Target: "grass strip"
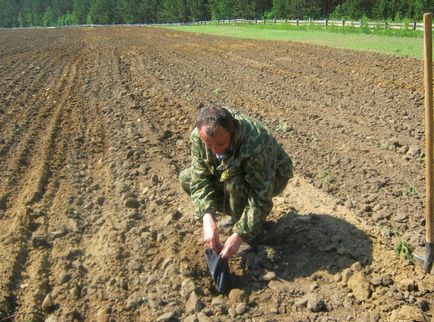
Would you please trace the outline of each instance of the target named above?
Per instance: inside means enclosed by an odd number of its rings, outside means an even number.
[[[287,28],[269,25],[260,26],[249,24],[219,24],[210,24],[208,25],[172,26],[163,26],[169,29],[188,32],[204,33],[222,36],[250,39],[292,41],[325,46],[336,48],[375,52],[393,55],[411,57],[419,59],[423,59],[423,40],[421,32],[409,33],[409,36],[402,36],[403,33],[393,31],[367,34],[360,32],[353,32],[349,29],[344,28],[340,31],[335,27],[328,30],[316,28],[297,27]]]

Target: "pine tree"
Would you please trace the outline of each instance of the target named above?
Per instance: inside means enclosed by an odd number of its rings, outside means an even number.
[[[218,1],[219,0],[210,0],[209,7],[210,5],[210,10],[212,19],[215,20],[219,20],[223,18],[221,13],[220,8]]]
[[[289,4],[288,0],[273,0],[273,14],[275,18],[280,19],[284,19],[288,17],[289,13]]]
[[[15,27],[19,26],[18,21],[19,9],[20,5],[18,1],[8,0],[0,0],[0,26],[3,27]]]
[[[32,12],[32,0],[24,0],[18,16],[19,24],[22,27],[34,26]]]
[[[43,20],[42,25],[46,27],[55,25],[54,16],[52,8],[50,6],[48,7],[47,7],[43,15]]]
[[[58,19],[64,15],[69,12],[72,12],[72,2],[67,0],[52,0],[52,6],[51,6],[53,10],[54,19]]]
[[[160,12],[159,16],[160,18],[159,20],[163,22],[184,22],[188,21],[189,13],[186,0],[163,0],[162,3]]]
[[[272,5],[272,0],[256,0],[256,6],[255,4],[256,10],[256,15],[258,18],[261,17],[267,12],[271,11],[273,6]]]
[[[87,22],[91,21],[92,23],[99,24],[109,24],[113,23],[114,12],[115,10],[115,5],[114,1],[110,0],[89,0],[89,10]]]
[[[31,6],[32,23],[36,26],[42,26],[43,24],[43,17],[46,9],[46,5],[45,2],[47,1],[39,0],[33,0]]]
[[[89,7],[89,0],[73,0],[72,11],[72,12],[76,18],[77,22],[77,23],[82,24],[86,23],[86,18],[88,13]]]
[[[291,19],[292,18],[298,19],[302,19],[303,17],[303,9],[302,11],[303,5],[303,0],[290,0],[289,5],[289,10]]]
[[[119,22],[130,23],[138,23],[142,22],[143,18],[142,19],[143,5],[143,1],[137,0],[119,0],[116,5],[117,9],[116,11],[119,16],[120,16],[122,21]]]
[[[158,21],[160,8],[160,1],[158,0],[145,0],[142,4],[141,15],[140,13],[141,19],[140,17],[141,22],[148,23],[153,23]]]
[[[219,3],[220,11],[223,18],[228,19],[235,18],[236,10],[236,1],[234,0],[220,0]]]
[[[236,10],[236,16],[240,18],[249,19],[254,19],[257,17],[256,14],[256,2],[251,0],[239,0],[237,1]]]
[[[209,20],[211,17],[210,9],[209,4],[207,0],[188,0],[186,5],[190,8],[191,18],[194,21],[200,21]]]

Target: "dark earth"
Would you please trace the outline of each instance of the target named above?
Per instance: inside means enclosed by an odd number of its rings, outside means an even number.
[[[405,241],[414,249],[423,248],[425,237],[425,196],[423,64],[421,60],[287,42],[243,40],[141,27],[0,30],[0,321],[392,321],[432,321],[434,314],[434,277],[395,252],[396,242]],[[178,182],[178,173],[189,165],[189,136],[200,107],[211,101],[230,106],[263,121],[294,160],[295,176],[282,194],[274,199],[274,207],[265,225],[262,241],[257,250],[246,249],[230,260],[233,288],[229,294],[218,295],[206,269],[201,224],[193,221],[193,206]]]

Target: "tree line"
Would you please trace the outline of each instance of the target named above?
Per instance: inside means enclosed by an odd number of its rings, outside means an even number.
[[[424,12],[434,12],[434,0],[71,0],[0,0],[0,27],[53,26],[83,24],[138,24],[201,21],[215,19],[231,19],[235,18],[254,19],[343,19],[350,20],[363,18],[367,19],[393,21],[401,21],[405,19],[413,21],[420,21]]]

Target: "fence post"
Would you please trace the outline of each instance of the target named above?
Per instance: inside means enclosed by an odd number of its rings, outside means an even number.
[[[342,22],[342,27],[345,27],[345,19],[343,19]]]
[[[389,22],[385,21],[384,26],[385,29],[389,28],[388,27],[388,23]]]
[[[433,100],[432,77],[432,13],[426,13],[423,20],[424,28],[424,71],[425,105],[426,141],[425,145],[426,165],[426,220],[425,227],[426,231],[424,267],[425,273],[430,273],[433,265],[434,257],[432,251],[434,244],[434,208],[433,179],[433,142],[434,138],[433,127]]]
[[[257,18],[255,18],[255,24],[257,24]]]
[[[299,19],[297,17],[296,21],[296,25],[298,28],[299,24]]]
[[[325,28],[329,27],[328,26],[328,18],[326,18],[325,23]]]
[[[413,24],[413,30],[416,30],[416,22],[414,19]]]

